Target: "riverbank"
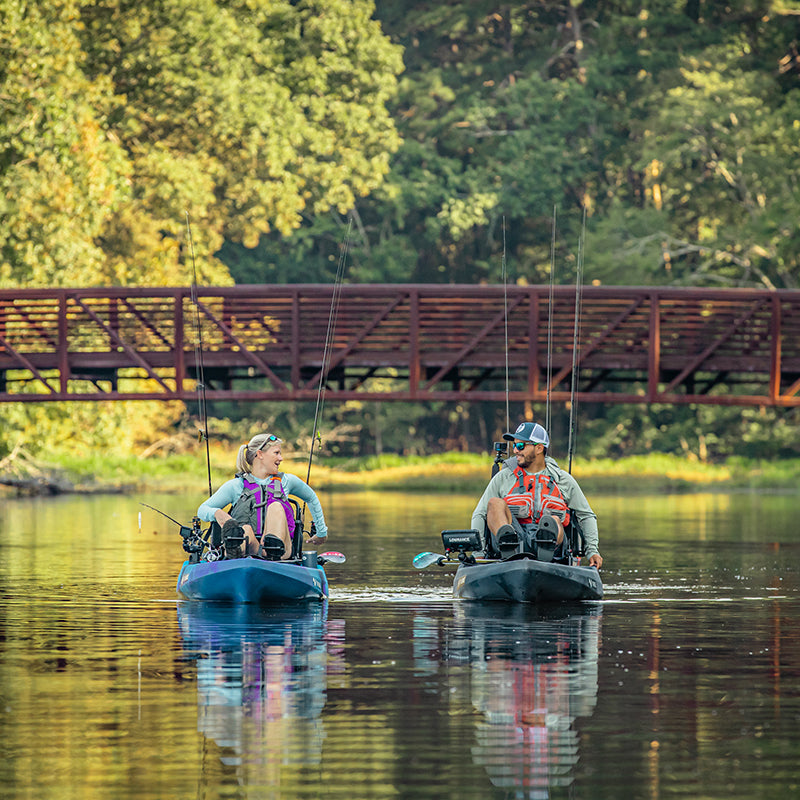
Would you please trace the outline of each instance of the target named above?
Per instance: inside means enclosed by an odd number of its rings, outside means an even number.
[[[205,452],[144,458],[133,455],[81,454],[62,453],[46,463],[27,454],[4,465],[0,472],[0,484],[6,494],[123,493],[154,491],[173,493],[204,491],[209,481]],[[648,494],[670,492],[755,490],[776,491],[797,491],[800,486],[800,460],[768,462],[736,458],[721,464],[707,464],[668,454],[651,454],[620,459],[575,460],[572,471],[587,495],[602,493]],[[317,491],[327,492],[369,490],[428,492],[481,493],[491,475],[492,460],[490,455],[447,453],[424,457],[381,456],[338,460],[321,455],[312,466],[310,482]],[[211,482],[215,489],[232,474],[230,452],[211,449]],[[292,458],[288,453],[283,469],[305,479],[308,472],[307,458]]]

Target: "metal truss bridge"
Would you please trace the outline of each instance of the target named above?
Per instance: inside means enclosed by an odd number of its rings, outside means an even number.
[[[148,399],[196,400],[198,375],[203,372],[207,400],[314,400],[324,378],[326,400],[505,401],[507,387],[512,401],[568,401],[573,391],[581,402],[800,406],[800,291],[685,289],[653,287],[583,287],[575,337],[576,287],[555,287],[551,298],[548,286],[400,285],[342,285],[332,314],[333,286],[307,284],[199,288],[193,297],[191,288],[141,288],[0,290],[0,402]]]

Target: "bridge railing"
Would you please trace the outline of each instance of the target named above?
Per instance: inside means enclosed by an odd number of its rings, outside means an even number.
[[[642,287],[583,287],[579,315],[577,358],[573,358],[575,338],[575,287],[555,287],[539,286],[453,286],[425,285],[342,285],[326,376],[326,396],[342,399],[419,400],[503,400],[507,389],[512,400],[561,401],[570,397],[574,362],[579,400],[634,403],[696,403],[786,406],[800,405],[800,292]],[[207,398],[297,400],[316,398],[321,374],[334,287],[308,284],[198,288],[195,303],[188,287],[164,288],[0,290],[0,401],[135,399],[193,399],[202,366]]]

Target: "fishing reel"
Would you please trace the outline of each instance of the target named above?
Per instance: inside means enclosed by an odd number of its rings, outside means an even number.
[[[206,547],[207,543],[202,533],[200,525],[200,519],[194,516],[191,527],[180,525],[180,534],[183,539],[183,547],[184,551],[190,554],[190,561],[194,562],[199,561],[200,555]]]

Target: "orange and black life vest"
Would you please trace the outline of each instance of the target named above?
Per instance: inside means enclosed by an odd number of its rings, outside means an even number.
[[[523,511],[523,516],[518,517],[520,522],[538,524],[543,514],[554,514],[560,518],[565,526],[569,523],[569,512],[567,504],[554,478],[544,472],[529,475],[519,466],[514,469],[514,474],[517,478],[517,484],[505,499],[509,506],[521,507]]]

